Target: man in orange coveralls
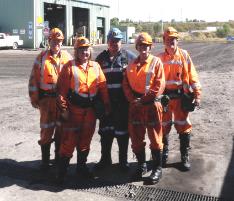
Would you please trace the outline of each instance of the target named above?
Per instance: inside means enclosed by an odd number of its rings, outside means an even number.
[[[92,175],[86,164],[88,154],[89,154],[91,140],[95,130],[96,120],[95,111],[93,106],[99,95],[104,104],[104,113],[108,114],[110,109],[109,99],[105,77],[98,63],[90,60],[91,52],[91,45],[88,39],[84,37],[80,37],[76,39],[74,47],[74,60],[70,61],[63,69],[58,81],[58,103],[59,107],[62,111],[62,115],[64,119],[63,132],[63,136],[60,149],[60,154],[58,170],[56,177],[58,183],[63,183],[64,179],[71,156],[72,157],[75,147],[77,147],[78,156],[77,161],[78,168],[77,169],[77,173],[86,178],[90,178]]]
[[[190,133],[192,129],[192,126],[188,116],[189,112],[184,109],[185,105],[184,102],[182,105],[184,94],[189,94],[192,90],[194,94],[194,99],[193,106],[200,106],[201,90],[201,86],[199,82],[197,73],[193,63],[187,51],[182,49],[178,47],[178,41],[179,35],[176,29],[172,27],[168,27],[165,31],[163,37],[165,48],[165,52],[161,53],[159,56],[163,62],[166,82],[166,87],[164,93],[170,97],[169,104],[163,115],[163,141],[164,145],[163,156],[163,166],[165,166],[168,158],[168,138],[171,127],[173,123],[179,135],[180,143],[180,149],[181,155],[182,167],[185,171],[190,170],[189,154],[188,151],[190,147]],[[174,117],[174,121],[172,121],[172,114]]]
[[[62,32],[59,28],[55,28],[50,31],[49,36],[49,49],[43,51],[39,54],[34,62],[29,82],[29,94],[32,106],[40,110],[40,126],[41,130],[40,135],[40,139],[38,142],[41,147],[42,156],[42,160],[41,169],[46,171],[49,167],[50,153],[50,148],[52,140],[53,134],[55,139],[55,163],[58,159],[59,141],[60,141],[61,129],[58,119],[58,112],[56,108],[57,82],[58,77],[63,66],[66,63],[71,59],[71,55],[67,51],[61,50],[61,46],[64,39],[64,37]]]
[[[127,67],[123,83],[124,92],[130,104],[129,109],[129,132],[132,143],[132,149],[136,156],[138,163],[137,169],[132,179],[137,180],[141,179],[143,175],[147,172],[145,149],[145,133],[147,128],[153,162],[152,172],[148,179],[149,184],[154,184],[158,182],[162,175],[162,169],[161,165],[163,144],[162,141],[162,106],[160,102],[160,98],[164,90],[165,82],[163,66],[159,58],[151,55],[152,38],[148,33],[142,32],[136,40],[136,48],[139,53],[139,55],[136,60]]]

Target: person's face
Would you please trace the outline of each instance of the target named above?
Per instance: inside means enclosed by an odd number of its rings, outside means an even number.
[[[150,53],[151,49],[151,45],[143,44],[139,44],[141,45],[137,45],[137,50],[139,53],[139,55],[142,60],[146,60],[148,57]]]
[[[115,53],[119,51],[121,47],[121,39],[113,39],[115,38],[108,40],[108,48],[111,52]]]
[[[87,46],[88,47],[80,47],[75,50],[75,57],[77,58],[82,62],[86,62],[90,59],[91,53],[91,47]]]
[[[62,44],[63,40],[57,39],[51,39],[49,43],[51,51],[54,53],[58,53],[60,51]]]
[[[164,43],[166,50],[170,53],[175,53],[175,52],[177,48],[178,43],[178,39],[174,37],[166,37],[168,38],[164,38]]]

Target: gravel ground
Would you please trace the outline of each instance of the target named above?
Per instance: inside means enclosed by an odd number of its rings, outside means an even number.
[[[130,172],[123,173],[119,171],[116,165],[118,161],[118,148],[115,140],[112,152],[113,166],[101,172],[96,172],[96,181],[83,181],[75,176],[75,169],[76,157],[72,158],[66,183],[63,187],[57,187],[53,185],[54,169],[47,175],[41,175],[37,169],[40,162],[40,148],[37,143],[39,135],[39,112],[31,107],[27,92],[27,84],[33,61],[40,50],[0,50],[0,92],[1,96],[0,107],[0,192],[0,201],[23,201],[68,200],[125,200],[118,193],[108,196],[107,189],[101,191],[97,190],[106,186],[130,184],[136,186],[143,186],[142,182],[130,183],[129,176],[137,164],[129,146],[129,159],[132,168]],[[180,45],[189,51],[198,71],[203,90],[202,104],[200,108],[191,114],[191,120],[193,124],[191,159],[192,163],[192,168],[190,172],[182,172],[178,167],[179,157],[179,139],[174,129],[171,133],[170,138],[170,148],[169,165],[163,169],[163,177],[159,183],[152,187],[177,191],[225,198],[230,200],[234,198],[233,188],[234,184],[234,154],[233,147],[234,125],[234,88],[234,44],[216,43],[184,43]],[[90,169],[100,159],[100,150],[99,135],[95,133],[92,143],[88,162]],[[163,49],[162,44],[156,44],[152,50],[155,55]],[[106,45],[94,46],[94,58]],[[134,45],[124,45],[125,48],[134,50]],[[150,160],[150,154],[148,149],[147,154],[147,160]],[[92,186],[93,190],[81,190]],[[72,47],[67,49],[72,53]],[[110,187],[109,191],[114,190]]]

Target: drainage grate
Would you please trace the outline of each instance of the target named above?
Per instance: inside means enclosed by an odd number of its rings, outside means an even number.
[[[207,196],[189,193],[175,191],[162,189],[151,187],[142,186],[138,186],[130,184],[126,184],[127,185],[104,186],[106,187],[91,188],[85,189],[85,191],[103,195],[122,199],[126,200],[147,201],[232,201],[230,200],[226,200],[219,198],[211,196]]]

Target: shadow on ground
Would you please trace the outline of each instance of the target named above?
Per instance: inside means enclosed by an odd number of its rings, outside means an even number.
[[[58,192],[67,189],[81,190],[83,189],[94,188],[107,187],[125,184],[129,182],[131,171],[123,172],[119,169],[117,164],[112,165],[112,166],[101,171],[94,171],[95,178],[87,180],[76,175],[75,171],[76,165],[71,163],[68,169],[68,174],[66,175],[65,184],[61,186],[56,185],[55,180],[55,167],[51,167],[48,173],[42,173],[38,168],[41,161],[30,161],[18,162],[14,160],[10,159],[0,159],[0,176],[4,179],[1,179],[0,184],[0,189],[8,186],[15,185],[21,186],[28,189],[35,190],[45,190],[53,192]],[[93,163],[89,163],[88,167],[93,170],[94,164]],[[131,166],[136,166],[136,164],[132,162]]]
[[[234,136],[233,138],[233,144],[232,155],[230,161],[225,178],[224,179],[223,185],[220,197],[222,198],[226,198],[234,200],[234,194],[233,196],[234,188],[234,182],[233,184],[234,178]]]

